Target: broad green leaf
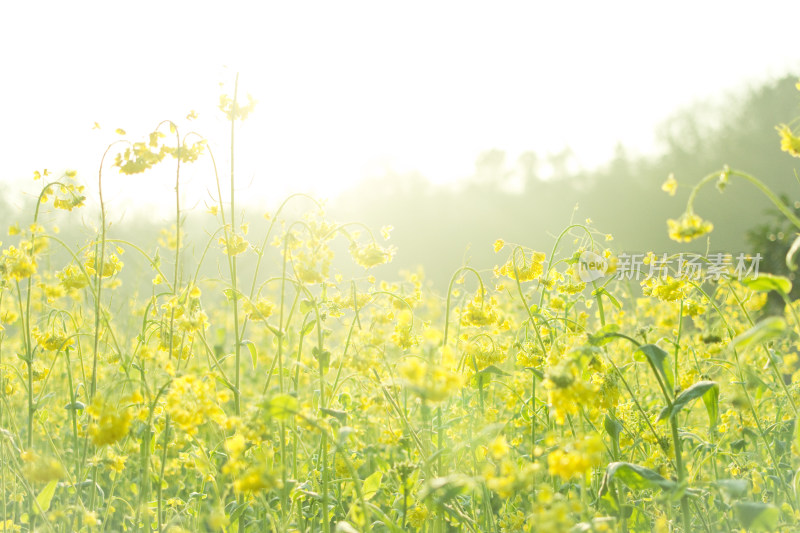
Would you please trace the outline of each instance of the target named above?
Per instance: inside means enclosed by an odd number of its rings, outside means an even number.
[[[733,339],[732,343],[735,348],[743,348],[751,345],[764,343],[787,335],[787,324],[783,318],[776,316],[770,316],[760,321],[751,328]]]
[[[694,400],[702,397],[707,409],[710,422],[712,426],[716,424],[718,413],[718,405],[719,387],[717,383],[712,381],[701,381],[694,384],[682,392],[676,397],[671,406],[665,407],[658,416],[657,421],[676,416],[685,406]]]
[[[336,409],[326,408],[322,408],[319,410],[323,413],[334,417],[343,423],[345,422],[348,414],[346,411]]]
[[[230,514],[229,520],[232,525],[238,523],[237,522],[248,509],[249,505],[246,501],[240,505],[236,506]]]
[[[760,273],[755,277],[748,277],[742,280],[742,283],[749,288],[756,291],[766,291],[775,290],[781,293],[786,294],[790,293],[792,288],[792,282],[785,277],[766,273]]]
[[[719,389],[718,385],[710,388],[702,397],[703,401],[706,407],[709,418],[710,426],[712,427],[716,426],[719,413]]]
[[[594,334],[588,334],[588,343],[595,346],[602,346],[612,341],[617,338],[614,334],[618,332],[620,328],[616,323],[610,323],[604,326]]]
[[[231,288],[223,289],[223,292],[227,299],[232,302],[235,300],[238,300],[244,298],[243,294],[239,291]]]
[[[382,479],[382,472],[376,471],[365,479],[363,483],[362,490],[363,496],[365,500],[371,499],[377,492],[380,488]]]
[[[313,330],[316,325],[316,321],[311,321],[304,324],[301,330],[301,336],[304,336],[308,334]]]
[[[749,481],[744,479],[723,479],[715,482],[714,483],[720,490],[728,500],[740,498],[746,495],[749,489]]]
[[[639,361],[647,360],[651,366],[661,377],[668,389],[671,390],[674,388],[674,377],[670,358],[666,351],[653,344],[641,345],[634,354],[634,358]],[[644,358],[639,354],[643,354]]]
[[[268,399],[264,404],[266,414],[268,418],[274,418],[282,420],[286,420],[299,411],[299,403],[296,397],[286,393],[280,393]]]
[[[254,370],[256,370],[257,366],[258,357],[257,353],[257,349],[255,345],[252,341],[248,340],[242,340],[239,344],[247,346],[251,356],[252,365]]]
[[[777,527],[779,516],[779,512],[778,508],[772,505],[758,502],[736,502],[734,506],[736,516],[742,526],[750,531],[774,531]]]
[[[53,496],[54,496],[57,485],[57,480],[51,480],[39,493],[36,498],[36,502],[43,512],[47,512],[49,510]]]
[[[633,490],[655,489],[668,490],[674,490],[677,486],[676,482],[665,478],[656,472],[648,468],[630,463],[624,462],[613,462],[608,465],[605,475],[602,481],[599,493],[600,497],[608,491],[609,484],[615,479],[622,481],[628,487]]]

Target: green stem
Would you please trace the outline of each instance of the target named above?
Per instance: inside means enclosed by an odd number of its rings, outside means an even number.
[[[670,419],[674,451],[676,462],[678,478],[678,483],[681,490],[685,490],[684,484],[686,477],[685,467],[683,463],[681,442],[678,431],[677,416],[671,416]],[[681,498],[681,511],[683,524],[685,532],[691,532],[690,525],[690,515],[688,495],[684,492]]]

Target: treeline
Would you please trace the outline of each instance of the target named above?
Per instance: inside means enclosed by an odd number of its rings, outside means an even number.
[[[503,152],[494,149],[479,156],[473,176],[457,189],[436,187],[420,176],[393,176],[362,183],[335,202],[332,209],[337,215],[360,220],[372,225],[390,223],[396,228],[392,239],[400,251],[394,266],[423,265],[429,277],[441,285],[464,261],[483,269],[497,263],[491,244],[499,237],[550,253],[554,238],[567,224],[591,218],[596,229],[614,236],[613,247],[619,251],[669,253],[683,251],[705,252],[706,240],[686,245],[668,240],[665,220],[681,216],[690,190],[703,176],[727,165],[759,177],[776,192],[785,193],[792,203],[797,196],[796,160],[781,151],[775,126],[800,115],[800,95],[794,86],[798,78],[790,75],[715,104],[701,104],[679,111],[663,124],[658,133],[663,149],[662,156],[632,156],[620,145],[613,159],[601,169],[574,169],[570,150],[541,157],[533,151],[524,154],[515,162],[508,162]],[[764,221],[771,204],[751,185],[734,179],[721,195],[712,185],[701,192],[695,203],[695,211],[716,226],[711,236],[711,252],[758,252],[753,247],[767,243],[745,236]],[[681,185],[673,198],[661,190],[661,185],[672,172]],[[511,178],[522,184],[522,191],[508,190]],[[793,234],[784,234],[782,240],[787,249]]]

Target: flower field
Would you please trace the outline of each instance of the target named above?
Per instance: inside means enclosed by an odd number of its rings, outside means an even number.
[[[444,291],[433,289],[421,272],[402,272],[393,280],[376,279],[372,269],[392,261],[391,230],[329,220],[316,200],[297,194],[255,224],[243,222],[233,170],[217,167],[213,147],[195,134],[181,136],[183,127],[166,120],[140,140],[121,140],[108,147],[100,176],[98,205],[89,205],[80,175],[37,172],[41,192],[33,212],[21,214],[2,246],[0,314],[0,531],[169,531],[385,532],[794,531],[800,530],[800,357],[800,303],[790,300],[791,280],[752,269],[754,257],[701,259],[699,276],[686,276],[679,259],[644,253],[635,278],[630,263],[591,222],[570,225],[543,251],[497,239],[495,269],[459,268]],[[175,168],[175,218],[158,243],[118,239],[107,222],[102,193],[104,174],[139,174],[157,165]],[[216,228],[195,243],[183,231],[185,213],[180,201],[181,167],[201,166],[217,176],[216,202],[204,215]],[[664,226],[674,240],[686,243],[710,233],[714,226],[693,211],[694,193],[713,181],[720,189],[735,180],[762,190],[800,230],[800,220],[754,176],[726,167],[696,182],[685,213]],[[81,210],[93,210],[98,230],[84,242],[66,242],[47,221],[56,209],[77,225]],[[231,125],[232,161],[236,128],[256,104],[240,104],[235,93],[219,102]],[[120,280],[131,256],[148,267],[135,288]],[[779,127],[782,148],[791,155],[800,156],[800,141],[789,126]],[[670,176],[663,189],[672,194],[679,183]],[[770,293],[781,305],[767,308]]]

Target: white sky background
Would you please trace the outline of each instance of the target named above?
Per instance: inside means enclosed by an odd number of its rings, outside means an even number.
[[[683,105],[800,70],[800,44],[797,39],[800,2],[793,0],[756,3],[727,1],[657,3],[636,1],[516,2],[307,2],[257,3],[112,2],[4,3],[0,9],[0,181],[29,180],[34,170],[77,168],[85,180],[95,182],[101,154],[119,126],[139,141],[163,118],[181,120],[194,108],[201,117],[190,126],[210,137],[224,181],[228,179],[226,126],[216,108],[220,81],[230,82],[238,69],[241,94],[252,93],[260,105],[238,131],[237,180],[249,200],[270,205],[296,190],[332,196],[366,177],[415,170],[437,184],[471,175],[477,154],[492,147],[507,150],[510,165],[522,151],[533,150],[542,155],[571,145],[581,165],[591,167],[610,158],[618,141],[638,152],[652,151],[654,126]],[[103,184],[112,207],[172,205],[173,171],[123,178],[109,168]],[[207,161],[185,169],[186,203],[202,203],[212,182]],[[96,120],[103,130],[91,130]]]

